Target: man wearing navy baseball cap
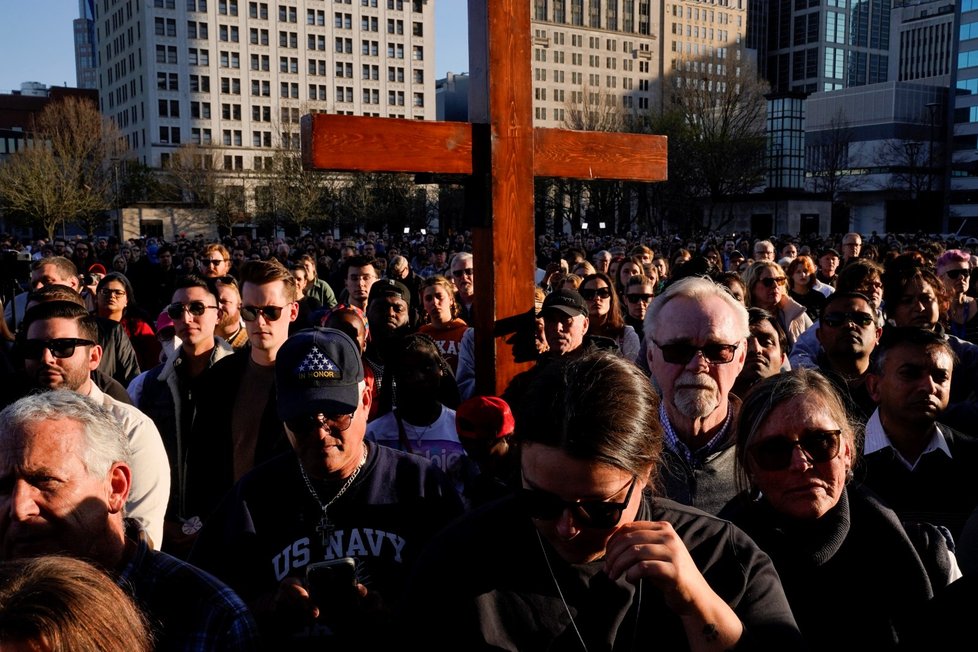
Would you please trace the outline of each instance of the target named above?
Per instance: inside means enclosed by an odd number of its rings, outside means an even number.
[[[293,450],[258,467],[237,483],[212,519],[206,523],[191,556],[192,562],[227,582],[249,603],[267,639],[281,649],[302,649],[329,641],[343,646],[354,641],[371,649],[391,640],[392,632],[383,627],[414,559],[432,534],[461,512],[461,503],[449,480],[426,459],[364,441],[371,396],[364,381],[364,370],[358,346],[344,332],[319,327],[298,331],[281,346],[275,364],[278,412]],[[355,565],[356,588],[344,605],[306,576],[310,565],[350,557]]]

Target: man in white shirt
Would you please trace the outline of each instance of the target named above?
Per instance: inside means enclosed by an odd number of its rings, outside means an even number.
[[[149,535],[155,548],[162,543],[163,523],[170,491],[170,475],[167,455],[158,429],[144,413],[103,393],[91,379],[90,373],[99,366],[103,348],[97,344],[97,326],[94,318],[80,305],[65,301],[52,301],[39,304],[30,309],[25,317],[26,338],[22,345],[28,380],[34,389],[69,390],[88,397],[109,411],[119,421],[127,435],[132,449],[132,486],[126,505],[127,516],[135,518]]]

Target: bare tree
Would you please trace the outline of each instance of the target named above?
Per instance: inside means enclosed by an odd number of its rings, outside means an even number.
[[[817,133],[811,144],[806,147],[806,168],[809,173],[813,192],[828,194],[833,202],[838,201],[840,194],[855,189],[859,184],[858,178],[846,173],[850,168],[850,144],[853,140],[853,133],[844,110],[840,107],[830,122],[827,129]]]
[[[34,122],[24,149],[12,155],[0,169],[0,201],[5,209],[38,225],[52,238],[58,226],[69,221],[80,222],[90,234],[105,218],[105,212],[113,205],[114,180],[111,160],[120,156],[124,149],[116,127],[101,115],[93,102],[81,98],[67,97],[48,104]]]
[[[734,47],[719,48],[712,56],[678,60],[675,72],[664,80],[663,100],[668,111],[677,111],[685,127],[677,133],[689,140],[682,146],[695,163],[685,181],[696,196],[706,200],[702,227],[708,231],[719,229],[733,221],[733,214],[727,198],[756,190],[762,184],[765,172],[765,120],[767,84],[759,79],[750,58]],[[672,175],[674,141],[670,140],[670,180]]]

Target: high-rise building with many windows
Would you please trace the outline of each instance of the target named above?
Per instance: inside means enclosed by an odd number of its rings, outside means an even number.
[[[693,76],[698,79],[718,62],[723,65],[728,54],[733,62],[746,30],[747,0],[529,0],[532,4],[534,121],[539,126],[592,128],[610,113],[630,114],[660,108],[663,96],[661,84],[677,77]]]
[[[98,80],[102,112],[116,122],[134,155],[151,167],[165,166],[179,146],[189,143],[214,148],[217,165],[229,170],[262,170],[277,148],[299,148],[298,123],[301,115],[314,112],[429,120],[435,117],[434,84],[434,8],[430,0],[94,0]]]

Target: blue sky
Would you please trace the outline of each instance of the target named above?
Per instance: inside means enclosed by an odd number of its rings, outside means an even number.
[[[19,89],[22,82],[37,81],[51,86],[62,85],[74,86],[76,82],[75,71],[72,21],[77,17],[77,0],[0,0],[0,25],[4,25],[4,34],[0,41],[0,94]],[[447,71],[464,72],[468,71],[466,18],[467,12],[467,0],[430,0],[435,6],[436,30],[436,76],[443,77]]]

